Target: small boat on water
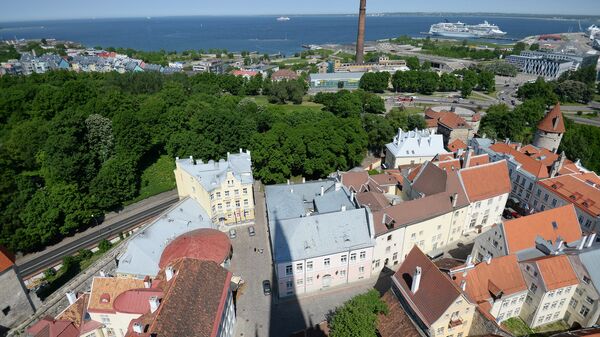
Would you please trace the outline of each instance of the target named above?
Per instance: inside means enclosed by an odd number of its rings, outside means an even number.
[[[277,21],[289,21],[290,19],[289,17],[281,16],[282,17],[279,17],[278,16]]]

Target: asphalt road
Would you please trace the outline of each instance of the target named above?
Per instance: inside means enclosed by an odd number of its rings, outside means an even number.
[[[95,247],[97,243],[104,239],[108,239],[116,237],[122,232],[132,229],[144,222],[159,215],[179,200],[178,197],[166,199],[152,208],[141,211],[98,230],[86,234],[72,241],[43,253],[30,260],[21,263],[17,262],[18,269],[23,277],[27,278],[56,265],[59,264],[64,256],[72,255],[81,249]]]

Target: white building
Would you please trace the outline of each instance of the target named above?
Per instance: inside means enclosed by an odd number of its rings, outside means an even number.
[[[393,139],[392,143],[386,144],[386,158],[385,163],[387,168],[394,169],[400,166],[409,165],[421,164],[428,160],[432,160],[436,155],[448,152],[444,149],[444,140],[442,135],[434,134],[427,130],[417,130],[405,132],[400,128],[397,135]]]

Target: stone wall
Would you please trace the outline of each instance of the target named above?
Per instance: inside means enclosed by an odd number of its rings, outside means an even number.
[[[500,326],[483,315],[479,308],[477,308],[473,316],[473,321],[469,332],[469,336],[473,336],[494,335],[505,337],[514,337],[513,335],[506,331],[500,328]]]
[[[16,268],[14,265],[0,274],[0,284],[2,285],[2,289],[0,292],[0,336],[4,335],[9,329],[15,327],[34,313],[34,307],[33,303],[29,297],[28,292],[23,283],[21,278],[17,274]]]

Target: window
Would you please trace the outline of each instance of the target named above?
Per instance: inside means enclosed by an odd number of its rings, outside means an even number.
[[[110,319],[108,315],[100,315],[101,322],[104,324],[110,324]]]
[[[226,203],[226,208],[230,208],[231,207],[231,203],[232,202],[228,201]]]
[[[356,253],[351,253],[350,256],[350,260],[352,261],[356,261]]]
[[[244,206],[248,206],[249,204],[248,200],[246,199],[244,199]]]
[[[224,193],[225,197],[229,197],[230,193],[229,189],[228,191],[227,189]]]
[[[575,309],[577,307],[578,301],[574,299],[571,299],[569,305],[571,308]]]
[[[463,333],[461,332],[457,334],[457,337],[463,337]]]
[[[330,266],[330,258],[325,258],[324,261],[324,266]]]
[[[555,314],[554,312],[553,319],[557,319],[559,316],[560,312],[556,312]]]
[[[220,203],[217,205],[219,210],[223,209],[222,208],[222,204]]]
[[[340,274],[341,277],[345,277],[346,275],[346,270],[342,270],[341,269]]]
[[[234,191],[234,195],[237,196],[239,195],[239,189],[235,189]]]
[[[529,304],[533,303],[532,302],[532,297],[528,295],[527,294],[526,300],[525,302]]]
[[[313,267],[313,262],[311,261],[307,261],[306,264],[307,271],[312,271]]]
[[[552,201],[552,206],[555,207],[556,207],[557,203],[557,201],[558,200],[554,199]]]
[[[393,259],[392,257],[393,260],[397,260],[398,256],[398,254],[396,251],[393,255]]]
[[[441,327],[439,329],[438,327],[436,334],[442,334],[444,333],[444,329],[445,328]]]
[[[342,263],[346,263],[347,261],[347,255],[342,255],[341,257],[341,261]]]
[[[419,236],[422,236],[424,233],[425,232],[421,230],[420,232],[419,230]]]
[[[561,296],[563,292],[562,288],[561,290],[560,288],[557,292],[557,296]]]
[[[586,295],[585,301],[590,304],[593,304],[594,302],[594,301],[591,297],[587,296]]]
[[[362,273],[360,274],[364,273],[364,267],[362,266],[360,267],[359,268],[359,273]]]
[[[554,301],[551,306],[552,309],[555,309],[558,304],[558,301]]]
[[[292,273],[292,265],[287,265],[286,268],[286,275],[291,275]]]
[[[221,193],[219,192],[217,192],[216,195],[217,198],[221,198]]]
[[[391,241],[392,239],[392,235],[391,234],[387,236],[387,241]]]
[[[581,310],[580,308],[579,314],[584,317],[587,317],[588,313],[589,315],[590,309],[588,308],[584,305],[582,305]]]
[[[555,294],[553,291],[551,292],[549,292],[548,295],[549,298],[553,298]],[[534,274],[534,276],[538,276],[536,275]]]
[[[411,235],[411,239],[414,240],[416,239],[416,233],[412,233]]]
[[[311,277],[307,277],[306,279],[306,283],[307,285],[311,285],[313,280],[313,278]]]
[[[286,286],[288,289],[293,287],[293,281],[291,280],[287,280],[286,282]]]
[[[517,299],[515,298],[511,300],[511,305],[515,305],[517,301]]]
[[[481,204],[481,202],[477,202],[475,206],[475,208],[480,208]]]
[[[210,200],[213,200],[214,198],[214,193],[211,193],[210,196]]]
[[[301,263],[297,263],[296,266],[296,271],[298,272],[302,272],[303,270],[303,264]]]
[[[387,246],[385,251],[386,253],[390,253],[391,251],[391,246]]]
[[[477,217],[475,217],[471,219],[469,226],[471,228],[475,227],[477,219],[475,218]]]
[[[361,251],[360,254],[360,258],[361,260],[366,258],[366,253],[365,251]]]
[[[541,195],[541,191],[539,188],[536,192],[536,196],[539,198]]]
[[[296,281],[296,285],[301,286],[299,285],[303,285],[303,279],[299,279]]]
[[[548,193],[547,195],[546,193],[544,196],[544,201],[547,202],[549,197]]]
[[[532,283],[530,289],[531,292],[534,293],[536,292],[537,288],[537,286],[536,285]]]
[[[562,307],[563,306],[566,300],[567,299],[562,299],[561,301],[560,299],[559,306]]]
[[[241,203],[240,204],[240,200],[236,200],[235,202],[235,206],[238,207],[240,207]]]
[[[588,276],[584,275],[583,278],[583,282],[587,284],[590,284],[591,280]]]
[[[248,189],[247,188],[243,188],[242,191],[244,195],[248,194]]]

